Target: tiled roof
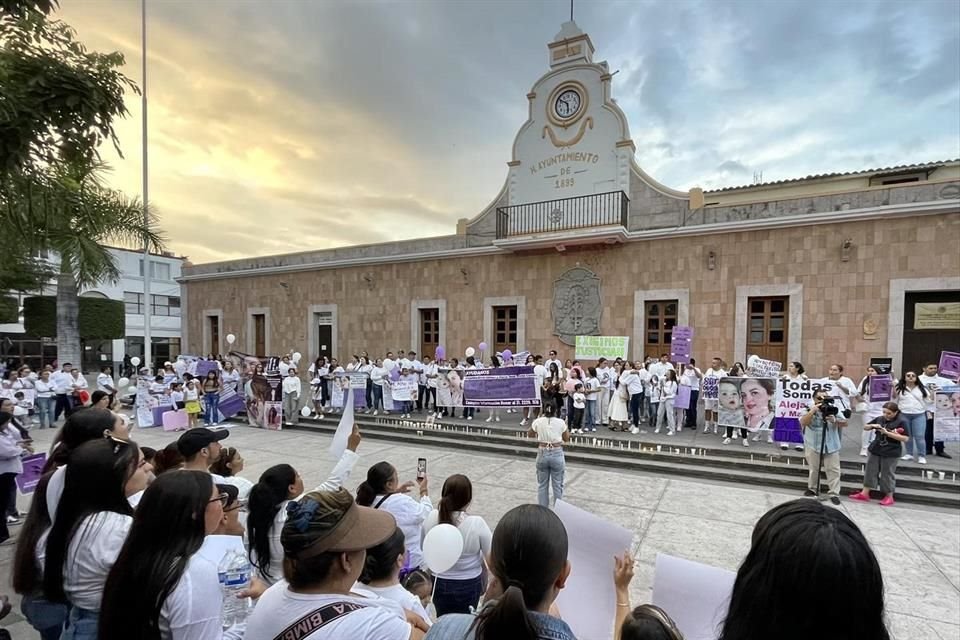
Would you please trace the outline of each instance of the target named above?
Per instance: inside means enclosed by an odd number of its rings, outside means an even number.
[[[852,176],[874,174],[897,173],[917,170],[934,169],[947,164],[959,163],[960,158],[926,163],[909,165],[901,165],[855,171],[829,173],[809,175],[805,177],[788,179],[737,186],[727,187],[706,191],[704,193],[718,193],[759,187],[763,187],[795,183],[811,180],[844,176]]]

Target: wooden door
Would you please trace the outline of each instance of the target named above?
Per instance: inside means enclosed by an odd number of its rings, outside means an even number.
[[[960,304],[960,291],[950,289],[949,291],[907,292],[905,296],[904,322],[902,358],[903,371],[912,370],[919,372],[924,365],[930,363],[939,363],[940,351],[949,351],[960,352],[960,325],[957,320],[954,306]]]
[[[673,328],[677,323],[678,300],[661,300],[659,301],[646,301],[645,306],[645,332],[643,357],[659,358],[663,353],[669,354]]]
[[[435,357],[436,350],[439,345],[439,331],[440,327],[439,308],[424,308],[420,310],[420,336],[419,355],[421,359],[425,356],[429,356],[431,359]]]
[[[265,314],[254,314],[253,318],[254,322],[254,347],[255,355],[263,357],[271,354],[265,354],[266,322]]]
[[[785,370],[788,356],[787,349],[788,342],[789,302],[789,297],[753,297],[748,300],[747,336],[747,356],[756,355],[761,358],[780,362]]]

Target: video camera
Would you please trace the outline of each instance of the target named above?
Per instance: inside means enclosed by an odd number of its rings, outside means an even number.
[[[834,403],[834,397],[827,396],[821,400],[819,408],[821,414],[824,418],[831,417],[835,417],[840,413],[840,409]]]

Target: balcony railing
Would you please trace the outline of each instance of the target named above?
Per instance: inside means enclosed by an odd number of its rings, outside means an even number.
[[[500,239],[597,227],[614,226],[619,225],[626,229],[629,207],[629,199],[623,191],[603,193],[497,208],[496,238]]]

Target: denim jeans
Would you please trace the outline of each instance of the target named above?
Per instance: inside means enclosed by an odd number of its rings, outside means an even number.
[[[634,427],[638,427],[640,422],[640,406],[642,401],[643,395],[641,392],[636,394],[631,394],[630,397],[629,409],[631,422]]]
[[[906,422],[909,439],[904,445],[907,454],[921,457],[926,455],[926,413],[920,413],[914,414],[908,413],[901,413]]]
[[[659,413],[659,402],[650,401],[648,404],[648,417],[649,421],[652,426],[656,426],[657,421]]]
[[[52,428],[54,421],[54,414],[55,398],[52,397],[42,398],[36,398],[36,406],[41,428]]]
[[[599,421],[598,419],[596,407],[597,407],[597,400],[587,400],[585,403],[585,410],[584,427],[587,428],[594,429]]]
[[[563,449],[558,447],[549,449],[543,448],[539,449],[536,461],[538,488],[538,503],[542,506],[549,507],[549,486],[552,485],[554,501],[561,499],[563,494],[563,485],[565,469],[565,462]]]
[[[39,596],[25,595],[21,603],[21,612],[32,627],[40,634],[41,640],[59,640],[68,615],[68,605],[50,602]]]
[[[483,593],[482,578],[479,574],[476,578],[460,580],[437,578],[433,594],[433,601],[438,617],[452,613],[470,613],[471,608],[477,608],[479,600]]]
[[[210,425],[216,424],[219,420],[219,393],[207,393],[203,396],[206,409],[204,418],[205,424]]]
[[[696,428],[697,422],[699,391],[697,390],[691,390],[689,404],[685,415],[686,417],[684,427],[687,428]]]
[[[99,611],[94,611],[72,607],[69,612],[67,625],[60,637],[60,640],[98,640],[98,629]]]
[[[383,410],[383,390],[382,386],[378,384],[374,384],[372,388],[372,404],[370,408],[374,410]]]

